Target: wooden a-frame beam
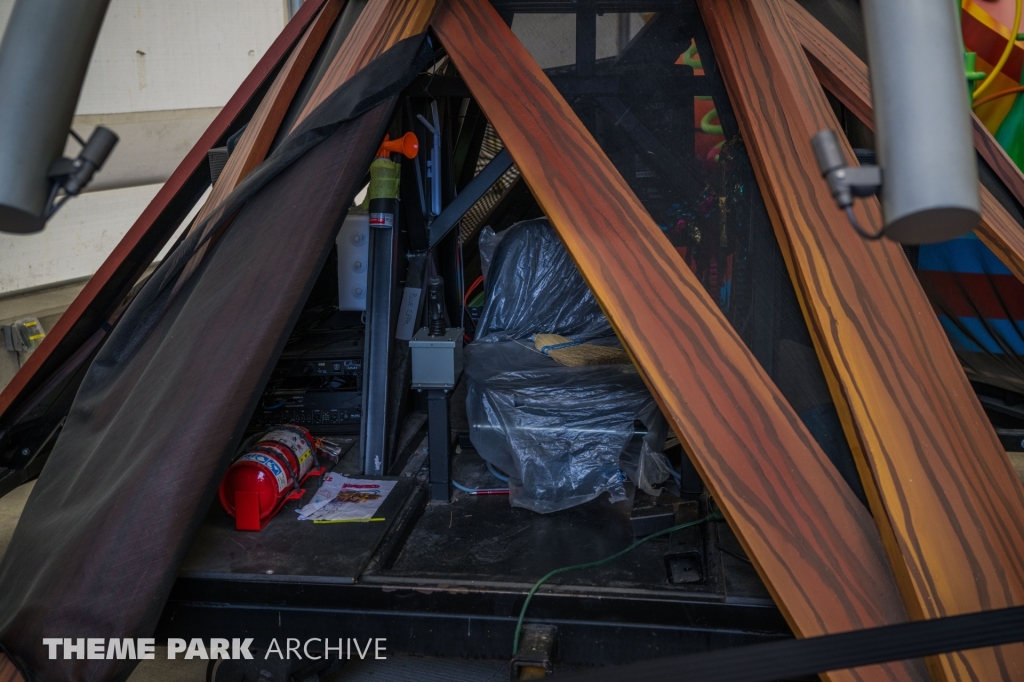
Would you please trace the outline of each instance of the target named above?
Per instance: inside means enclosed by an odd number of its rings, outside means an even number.
[[[205,204],[198,214],[194,224],[198,224],[202,220],[227,197],[244,178],[264,160],[294,97],[302,81],[344,5],[346,0],[326,0],[322,8],[291,53],[267,92],[228,159]]]
[[[870,517],[691,271],[686,267],[617,170],[540,68],[489,3],[470,0],[451,0],[441,6],[431,24],[468,87],[512,155],[530,189],[553,224],[654,395],[794,631],[802,637],[903,621],[907,617]],[[828,673],[829,680],[922,680],[926,674],[917,661]]]
[[[296,125],[313,111],[325,98],[353,75],[399,41],[424,31],[436,5],[436,0],[370,0],[366,7],[362,10],[348,37],[335,57],[301,113]]]
[[[854,455],[868,499],[911,618],[928,618],[1024,604],[1024,491],[963,372],[943,330],[899,245],[887,240],[872,242],[860,239],[837,208],[817,168],[810,142],[813,133],[839,125],[793,30],[783,0],[698,0],[710,37],[785,258]],[[1024,678],[1023,644],[955,653],[928,660],[936,680]],[[874,198],[858,203],[858,218],[870,231],[881,225],[880,206]],[[843,139],[849,159],[853,151]]]

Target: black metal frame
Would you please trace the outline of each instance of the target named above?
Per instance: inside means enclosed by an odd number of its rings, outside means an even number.
[[[386,567],[401,550],[429,500],[446,501],[450,498],[452,465],[448,429],[431,429],[429,473],[406,502],[358,582],[285,576],[181,575],[163,613],[157,636],[254,636],[258,644],[281,632],[291,636],[368,636],[389,638],[389,651],[444,656],[509,657],[516,618],[531,584],[471,581],[390,573]],[[561,587],[537,594],[531,604],[530,620],[557,625],[559,659],[564,662],[617,663],[661,655],[690,652],[790,637],[785,621],[770,600],[726,598],[725,587],[660,590],[640,587]],[[423,277],[462,217],[514,163],[508,150],[501,151],[479,174],[472,175],[485,121],[470,101],[456,140],[449,120],[444,128],[449,134],[447,171],[461,191],[445,193],[446,204],[440,215],[428,222],[422,195],[423,170],[419,159],[403,165],[401,222],[419,274],[409,273],[406,286],[422,285]],[[384,389],[395,369],[389,366],[395,288],[402,278],[396,258],[398,230],[373,229],[367,337],[364,472],[383,475],[389,464],[380,456],[386,415]],[[597,12],[676,7],[674,3],[588,1],[581,3],[496,2],[501,12],[569,10],[577,15],[577,74],[556,77],[582,94],[603,96],[592,103],[614,109],[620,95],[618,80],[595,78]],[[421,110],[425,98],[463,98],[468,96],[461,81],[448,75],[419,78],[407,92],[409,98],[396,120],[416,131],[415,112]],[[450,393],[430,391],[426,408],[443,421],[448,417]],[[451,102],[443,103],[448,119],[455,115]]]
[[[517,617],[530,585],[467,585],[438,581],[398,581],[368,576],[358,584],[307,583],[285,580],[252,581],[179,578],[165,607],[156,635],[159,640],[169,637],[255,637],[254,649],[265,645],[273,637],[386,637],[389,652],[448,657],[506,659],[512,656],[511,646]],[[667,599],[663,595],[628,589],[594,590],[538,593],[530,604],[530,621],[554,624],[558,629],[559,662],[567,663],[616,664],[644,659],[790,638],[786,624],[773,604],[734,603],[689,597]]]
[[[432,248],[442,241],[458,223],[465,214],[497,181],[514,164],[511,155],[507,149],[502,149],[487,165],[481,172],[474,177],[458,195],[429,226],[429,247]]]
[[[380,476],[386,473],[388,466],[388,396],[392,345],[393,345],[397,259],[398,213],[398,201],[393,199],[377,199],[370,202],[371,215],[376,211],[391,213],[393,221],[390,227],[371,226],[369,240],[369,261],[364,360],[363,403],[360,444],[363,455],[363,470],[365,474]]]
[[[435,388],[427,390],[428,416],[428,439],[430,499],[433,501],[446,502],[450,501],[452,490],[451,457],[452,446],[450,410],[451,390]]]

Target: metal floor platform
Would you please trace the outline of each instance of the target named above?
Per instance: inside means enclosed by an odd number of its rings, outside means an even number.
[[[457,491],[450,504],[428,504],[423,446],[415,451],[380,513],[388,520],[382,523],[317,525],[298,521],[291,502],[260,534],[235,532],[231,520],[216,502],[183,565],[158,629],[157,637],[251,636],[258,647],[273,637],[387,637],[389,654],[506,660],[512,656],[512,638],[522,602],[535,581],[552,569],[608,557],[633,543],[629,503],[611,504],[605,498],[546,516],[510,506],[506,496],[475,496]],[[558,630],[558,660],[567,664],[610,664],[791,637],[788,627],[724,522],[652,540],[606,566],[563,574],[545,585],[531,602],[526,622],[554,624]],[[454,457],[454,479],[470,487],[495,485],[478,454],[467,448]],[[684,550],[703,556],[702,579],[697,583],[672,584],[667,557]],[[359,460],[352,452],[337,467],[343,471]]]

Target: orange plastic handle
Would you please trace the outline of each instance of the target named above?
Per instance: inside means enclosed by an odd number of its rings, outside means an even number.
[[[386,157],[393,153],[399,153],[410,159],[414,158],[418,155],[419,144],[417,136],[413,132],[409,132],[397,140],[392,140],[386,135],[376,155],[378,157]]]

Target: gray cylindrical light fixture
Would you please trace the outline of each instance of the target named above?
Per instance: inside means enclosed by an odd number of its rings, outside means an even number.
[[[916,244],[947,240],[972,231],[980,220],[977,162],[972,140],[970,109],[957,17],[958,4],[947,0],[861,0],[870,66],[878,162],[882,169],[882,205],[886,236],[898,242]]]
[[[51,163],[62,156],[81,88],[109,0],[16,0],[0,46],[0,232],[33,233],[43,228],[42,215],[51,185],[46,175]]]

